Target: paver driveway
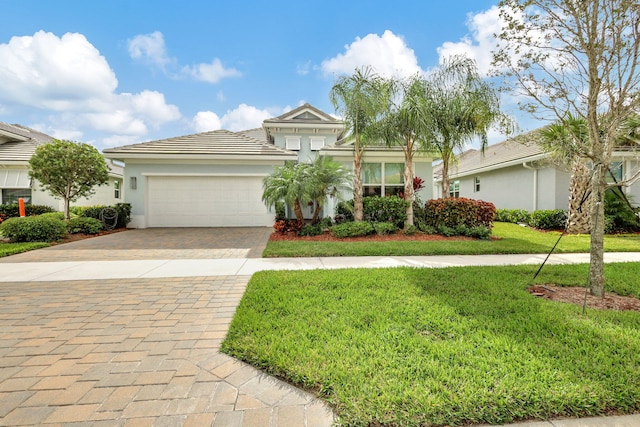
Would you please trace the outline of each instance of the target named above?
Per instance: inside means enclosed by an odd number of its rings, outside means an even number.
[[[305,393],[218,352],[238,303],[245,289],[249,276],[216,276],[205,277],[0,283],[0,425],[149,426],[329,426],[334,418],[324,403]],[[188,248],[170,247],[150,248],[148,236],[155,236],[161,246],[159,233],[150,233],[138,238],[137,229],[68,245],[89,245],[99,239],[119,237],[122,249],[111,246],[108,250],[117,256],[155,251],[210,250],[205,247],[195,248],[197,238],[182,240],[191,242]],[[56,253],[65,254],[65,245],[31,252],[32,260],[55,262]],[[180,242],[180,230],[165,230],[167,241]],[[216,247],[216,250],[241,249],[248,255],[261,240],[254,237],[254,246],[235,248]],[[92,252],[104,249],[87,249],[74,250],[91,259]],[[5,262],[17,262],[14,256],[5,258]],[[124,239],[127,235],[136,239],[129,242]]]

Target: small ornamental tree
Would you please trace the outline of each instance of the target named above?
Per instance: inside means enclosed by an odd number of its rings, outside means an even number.
[[[39,146],[29,161],[31,178],[38,180],[44,189],[50,192],[53,196],[64,200],[64,218],[69,220],[69,203],[84,197],[88,197],[95,193],[94,187],[108,183],[108,168],[105,160],[96,148],[88,144],[62,140],[53,140],[52,142]]]

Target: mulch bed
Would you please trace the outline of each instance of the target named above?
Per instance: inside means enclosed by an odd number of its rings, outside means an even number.
[[[584,304],[585,294],[585,287],[561,287],[550,284],[532,286],[528,290],[532,295],[554,301],[569,303],[581,306]],[[603,298],[590,295],[587,291],[587,307],[596,309],[607,310],[621,310],[640,311],[640,299],[632,297],[626,297],[608,293]]]
[[[328,232],[322,234],[317,236],[298,236],[295,232],[283,233],[273,232],[270,237],[269,241],[324,241],[347,242],[360,242],[383,241],[466,241],[475,240],[474,238],[462,236],[446,237],[441,235],[437,235],[418,233],[410,236],[398,233],[380,236],[376,234],[372,235],[359,237],[341,238],[335,237]]]

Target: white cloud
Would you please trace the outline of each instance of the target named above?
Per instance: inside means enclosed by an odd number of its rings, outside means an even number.
[[[107,147],[115,147],[119,146],[135,144],[141,142],[140,138],[136,136],[120,135],[115,135],[107,137],[102,139],[102,144]]]
[[[255,107],[244,104],[240,104],[236,109],[227,111],[221,118],[215,113],[210,111],[198,112],[192,121],[193,128],[198,132],[203,132],[213,130],[224,129],[232,131],[241,131],[260,127],[265,119],[275,117],[271,111],[264,109],[259,109]]]
[[[141,60],[156,66],[162,69],[168,64],[172,62],[172,59],[168,56],[163,35],[160,31],[156,31],[150,34],[138,35],[127,41],[128,49],[130,57],[134,59]]]
[[[422,71],[418,65],[418,61],[414,51],[407,46],[403,38],[386,29],[382,36],[370,34],[362,38],[358,38],[349,45],[345,46],[345,52],[322,62],[321,69],[327,75],[334,74],[351,74],[355,69],[370,66],[379,74],[387,77],[396,76],[408,76]]]
[[[225,68],[219,58],[214,58],[210,64],[205,63],[197,64],[193,66],[187,66],[182,69],[183,74],[190,76],[196,80],[214,84],[219,82],[222,79],[228,77],[238,77],[242,75],[239,71],[233,68]]]
[[[31,36],[12,37],[7,44],[0,44],[0,99],[27,106],[56,111],[66,111],[70,110],[83,111],[93,101],[109,96],[116,88],[118,84],[115,74],[99,51],[80,33],[67,33],[60,38],[51,33],[40,31]]]
[[[299,63],[296,67],[296,73],[299,75],[308,75],[312,66],[311,61],[308,61],[304,63]]]
[[[0,98],[7,107],[11,105],[38,109],[50,114],[47,120],[50,125],[45,125],[54,136],[77,139],[83,135],[88,128],[123,135],[145,135],[150,127],[155,128],[165,123],[178,120],[181,116],[177,107],[166,102],[163,93],[145,90],[135,94],[116,92],[118,82],[115,74],[103,56],[82,34],[68,33],[61,37],[41,31],[32,36],[14,37],[6,44],[0,44]]]
[[[202,112],[198,112],[192,121],[192,125],[195,131],[199,133],[221,129],[221,122],[219,117],[216,113],[209,111],[204,111]]]

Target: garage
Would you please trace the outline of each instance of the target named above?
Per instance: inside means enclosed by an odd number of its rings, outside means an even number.
[[[273,224],[274,216],[261,201],[262,187],[262,176],[148,176],[147,181],[147,196],[148,212],[147,223],[149,227],[216,227],[269,226]]]

